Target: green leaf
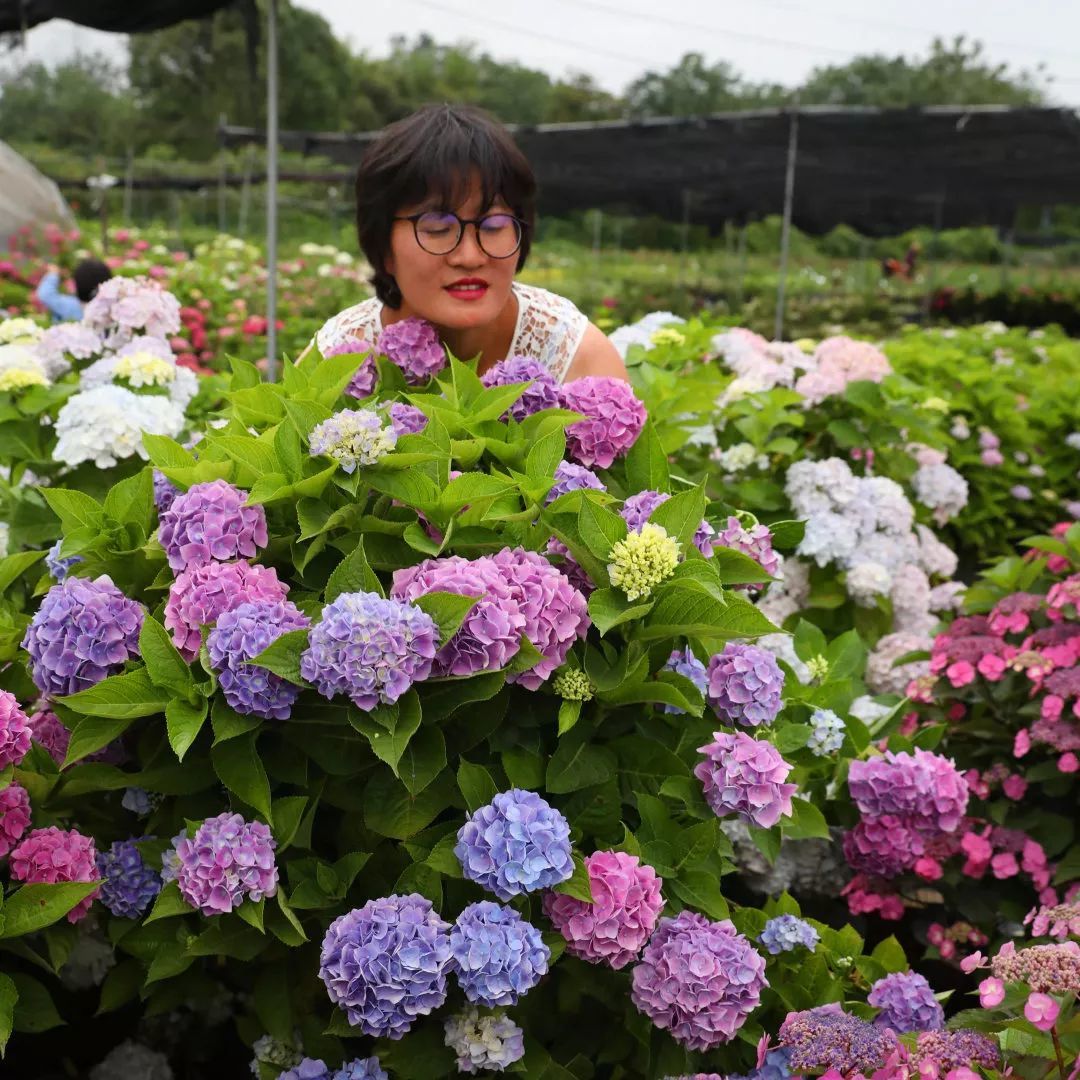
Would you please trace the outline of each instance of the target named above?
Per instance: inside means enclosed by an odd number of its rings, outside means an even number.
[[[461,595],[454,593],[435,591],[419,597],[412,603],[427,613],[437,624],[439,631],[439,647],[445,645],[456,633],[467,615],[478,602],[479,598]]]
[[[104,509],[96,500],[81,492],[57,488],[42,488],[41,493],[52,510],[60,520],[65,534],[84,528],[100,532],[104,519]]]
[[[409,742],[398,764],[396,774],[413,796],[419,795],[436,777],[447,764],[445,740],[441,730],[433,726],[424,726]]]
[[[894,936],[890,935],[876,946],[871,954],[871,958],[883,966],[888,973],[907,971],[910,966],[903,948]]]
[[[193,454],[173,439],[168,437],[144,432],[142,437],[144,446],[152,464],[161,468],[186,468],[193,467],[197,464],[197,460]]]
[[[699,870],[683,870],[674,878],[666,878],[664,883],[669,884],[679,899],[694,909],[714,919],[725,919],[729,917],[729,907],[722,893],[719,881],[715,874]]]
[[[255,746],[255,734],[231,739],[211,748],[211,758],[215,772],[226,787],[246,803],[259,812],[272,827],[273,819],[268,778]]]
[[[554,429],[532,444],[526,457],[525,470],[531,479],[546,480],[552,478],[559,463],[563,460],[566,445],[565,434],[562,429]]]
[[[3,909],[3,925],[0,931],[0,938],[7,939],[18,938],[42,929],[56,922],[95,890],[101,882],[44,883],[26,884],[7,897]]]
[[[192,914],[194,909],[183,900],[175,881],[170,881],[163,886],[156,899],[152,909],[143,921],[143,926],[160,919]]]
[[[588,600],[589,614],[602,637],[616,626],[642,618],[652,610],[655,601],[651,600],[630,602],[622,592],[612,588],[599,588],[592,593]]]
[[[715,570],[721,583],[725,585],[753,583],[763,583],[771,580],[770,576],[757,561],[744,553],[730,548],[717,547],[708,564]]]
[[[201,698],[198,705],[192,705],[181,699],[177,698],[168,702],[165,710],[169,742],[178,759],[182,761],[186,753],[197,737],[206,719],[208,711],[208,701]]]
[[[194,688],[194,680],[191,669],[178,651],[165,627],[150,615],[145,615],[139,638],[139,649],[150,679],[155,686],[172,689],[185,696]]]
[[[830,835],[828,824],[821,810],[811,802],[798,798],[792,798],[792,816],[790,820],[782,819],[782,823],[784,834],[794,839],[817,838],[828,839]]]
[[[635,628],[634,637],[639,640],[648,641],[681,636],[724,639],[750,637],[776,632],[777,628],[752,604],[736,594],[730,593],[725,594],[726,603],[721,606],[711,596],[680,586],[672,586],[662,591],[643,625]]]
[[[335,569],[328,580],[324,594],[325,602],[330,603],[344,592],[373,592],[382,597],[386,596],[382,586],[368,562],[362,537],[356,547]]]
[[[692,543],[693,537],[705,514],[708,503],[703,483],[693,489],[679,493],[658,506],[649,517],[649,521],[663,527],[669,535],[676,538],[685,552]]]
[[[245,922],[261,933],[265,933],[264,924],[264,910],[265,898],[255,903],[249,901],[242,903],[234,909],[236,914]]]
[[[23,973],[13,973],[11,977],[17,992],[18,1000],[14,1015],[14,1030],[21,1033],[34,1034],[50,1030],[63,1025],[64,1021],[57,1011],[49,992],[39,981]]]
[[[595,558],[606,564],[608,562],[613,545],[628,536],[628,528],[624,518],[591,498],[585,497],[582,501],[577,520],[579,533],[582,541]]]
[[[772,741],[777,750],[782,754],[793,752],[805,747],[811,733],[810,725],[793,723],[774,730]]]
[[[495,671],[472,676],[467,678],[450,679],[422,684],[423,713],[432,722],[437,722],[447,718],[465,705],[490,700],[504,688],[506,676],[505,671]]]
[[[412,738],[420,727],[422,716],[419,700],[415,690],[410,690],[394,705],[382,708],[374,713],[363,713],[350,708],[348,716],[350,724],[366,738],[376,756],[388,765],[397,776],[400,762]]]
[[[111,719],[95,717],[86,717],[79,722],[73,731],[68,746],[63,767],[67,767],[110,744],[124,732],[133,721],[129,719]]]
[[[801,543],[805,533],[805,521],[799,520],[786,520],[773,523],[768,527],[772,533],[772,542],[775,549],[782,551],[793,551]]]
[[[571,730],[576,724],[580,717],[583,703],[578,700],[563,700],[560,705],[558,715],[558,735],[561,736]]]
[[[254,716],[238,714],[227,705],[222,697],[218,697],[214,700],[211,717],[214,735],[214,744],[220,743],[247,733],[259,727],[262,722],[260,718]]]
[[[104,511],[112,520],[120,524],[134,524],[140,526],[147,535],[152,529],[155,518],[152,473],[150,469],[142,469],[140,472],[117,483],[109,491],[104,502]]]
[[[15,984],[8,975],[0,973],[0,1059],[5,1055],[7,1046],[13,1027],[13,1015],[15,1006],[18,1000],[18,991]]]
[[[284,632],[265,649],[250,661],[251,664],[268,669],[294,685],[307,686],[300,673],[300,662],[302,653],[307,649],[309,632],[306,628]]]
[[[461,758],[457,773],[458,787],[465,800],[467,809],[471,813],[490,802],[498,792],[496,785],[489,772],[482,766],[472,764]]]
[[[574,732],[561,740],[555,753],[549,761],[546,776],[546,787],[552,794],[564,794],[603,783],[614,776],[617,762],[614,754],[605,747],[590,745],[587,735],[578,728]]]
[[[274,799],[272,803],[274,826],[273,832],[278,845],[277,852],[282,852],[292,844],[298,832],[304,812],[308,805],[309,800],[307,796],[285,796]]]
[[[163,712],[171,696],[167,690],[153,684],[146,668],[138,668],[130,672],[109,677],[92,687],[58,699],[65,707],[86,716],[130,720]]]
[[[628,487],[634,491],[652,490],[667,492],[670,485],[670,479],[667,456],[651,420],[648,420],[636,441],[627,454],[625,461],[626,476]]]
[[[800,619],[796,626],[793,637],[793,643],[795,652],[799,659],[805,662],[819,656],[826,656],[828,643],[823,632],[815,625],[804,619]]]
[[[43,558],[46,552],[38,551],[27,551],[8,555],[0,560],[0,594],[5,593],[9,586],[24,572]]]
[[[382,771],[372,777],[364,791],[363,813],[365,826],[379,835],[404,841],[427,827],[455,798],[456,785],[449,772],[445,772],[417,796],[412,796],[408,790],[388,772]]]
[[[115,1010],[135,998],[142,987],[144,979],[144,971],[141,965],[133,960],[123,960],[111,969],[106,975],[102,984],[98,1008],[94,1015],[99,1016]]]
[[[553,888],[553,892],[560,894],[567,895],[591,905],[595,902],[591,889],[591,883],[588,871],[583,859],[576,851],[573,856],[573,875]]]

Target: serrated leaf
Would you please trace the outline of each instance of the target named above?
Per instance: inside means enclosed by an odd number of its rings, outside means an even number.
[[[4,593],[8,588],[21,574],[45,557],[45,552],[37,551],[11,553],[0,560],[0,594]]]
[[[708,503],[703,484],[688,491],[681,492],[656,507],[650,515],[649,522],[663,527],[669,535],[675,538],[685,552],[692,543],[694,535],[704,516]]]
[[[482,766],[472,764],[461,758],[457,773],[458,787],[465,800],[467,809],[471,813],[490,802],[498,792],[496,785],[487,769]]]
[[[20,972],[11,974],[11,979],[17,991],[19,1001],[15,1007],[13,1029],[18,1032],[32,1034],[40,1033],[63,1025],[64,1021],[58,1012],[49,992],[38,980]]]
[[[433,726],[424,726],[409,742],[398,764],[396,774],[413,796],[419,795],[438,775],[445,767],[447,762],[445,739],[440,729]]]
[[[259,812],[272,827],[273,821],[269,784],[264,767],[256,749],[254,734],[229,740],[211,748],[211,758],[214,770],[225,787]]]
[[[15,1007],[18,1000],[18,990],[11,978],[7,975],[0,973],[0,1059],[4,1056],[13,1028],[13,1016]]]
[[[307,686],[300,673],[300,664],[301,656],[308,646],[308,629],[296,629],[282,634],[265,649],[250,661],[250,664],[268,669],[294,685]]]
[[[554,887],[552,891],[559,894],[567,895],[591,905],[595,902],[591,889],[591,883],[588,870],[581,856],[575,852],[573,856],[573,874],[566,880]]]
[[[194,688],[194,679],[190,668],[176,648],[167,630],[153,616],[145,615],[139,637],[139,650],[151,682],[156,686],[171,689],[185,696]]]
[[[613,545],[628,536],[628,528],[624,519],[618,514],[593,499],[587,497],[582,500],[578,515],[577,526],[581,540],[595,558],[606,564],[609,559]]]
[[[382,597],[386,597],[383,588],[368,561],[365,552],[363,538],[360,538],[356,547],[333,571],[327,583],[323,597],[328,604],[344,592],[372,592]]]
[[[130,720],[163,712],[171,696],[167,690],[152,684],[146,668],[138,668],[130,672],[109,677],[92,687],[57,699],[66,707],[85,716]]]
[[[36,883],[23,885],[6,898],[3,909],[3,924],[0,930],[0,939],[18,938],[45,928],[58,921],[98,887],[99,881],[86,882]]]
[[[178,759],[182,761],[187,751],[194,742],[202,728],[208,713],[208,702],[202,698],[197,705],[191,705],[186,701],[177,698],[168,702],[165,710],[168,736],[170,744]]]
[[[439,630],[439,647],[445,645],[455,634],[468,614],[478,602],[479,598],[460,595],[455,593],[436,591],[417,597],[412,603],[428,614],[435,622]]]
[[[560,737],[571,730],[576,724],[580,717],[583,703],[579,700],[563,700],[560,705],[558,715],[558,724],[557,733]]]
[[[160,919],[192,914],[195,910],[183,900],[175,880],[165,883],[159,893],[151,910],[142,921],[146,925]]]
[[[643,601],[629,601],[622,592],[612,588],[598,588],[589,597],[588,604],[590,617],[602,637],[615,627],[642,618],[652,610],[655,601],[650,599]]]
[[[565,432],[560,429],[553,429],[531,445],[525,461],[525,471],[532,480],[548,480],[553,476],[559,463],[564,458],[566,445]]]
[[[640,434],[626,456],[625,465],[627,484],[632,491],[656,490],[662,492],[667,492],[670,484],[670,477],[667,456],[651,420],[647,420]]]
[[[86,717],[78,722],[70,737],[63,767],[67,767],[110,744],[127,730],[133,720],[128,719],[114,719],[95,717]]]
[[[349,723],[366,738],[376,756],[388,765],[397,774],[400,761],[412,738],[420,727],[422,716],[419,700],[414,690],[410,690],[395,704],[380,710],[378,714],[360,712],[356,710],[349,710]]]

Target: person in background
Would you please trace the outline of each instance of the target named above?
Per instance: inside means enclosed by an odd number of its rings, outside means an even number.
[[[112,272],[104,262],[96,259],[84,259],[76,266],[73,275],[75,295],[60,291],[60,270],[54,263],[50,265],[38,285],[35,295],[37,299],[50,313],[54,322],[81,320],[84,306],[95,296],[100,285],[112,277]]]

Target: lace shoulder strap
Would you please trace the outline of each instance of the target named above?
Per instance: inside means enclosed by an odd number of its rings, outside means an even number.
[[[515,283],[513,287],[519,304],[517,325],[509,354],[529,356],[540,361],[558,382],[563,382],[589,323],[587,318],[570,300],[538,287]]]
[[[326,321],[315,336],[315,342],[320,352],[324,354],[330,349],[346,341],[362,339],[372,344],[376,343],[381,327],[381,315],[382,303],[376,298],[372,297],[340,312]]]

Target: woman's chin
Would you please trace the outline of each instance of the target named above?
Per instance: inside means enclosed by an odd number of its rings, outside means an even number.
[[[479,300],[457,300],[451,297],[440,298],[440,303],[432,305],[432,315],[429,320],[450,329],[461,330],[469,329],[489,324],[498,316],[501,309],[499,304],[489,297],[485,297]]]

